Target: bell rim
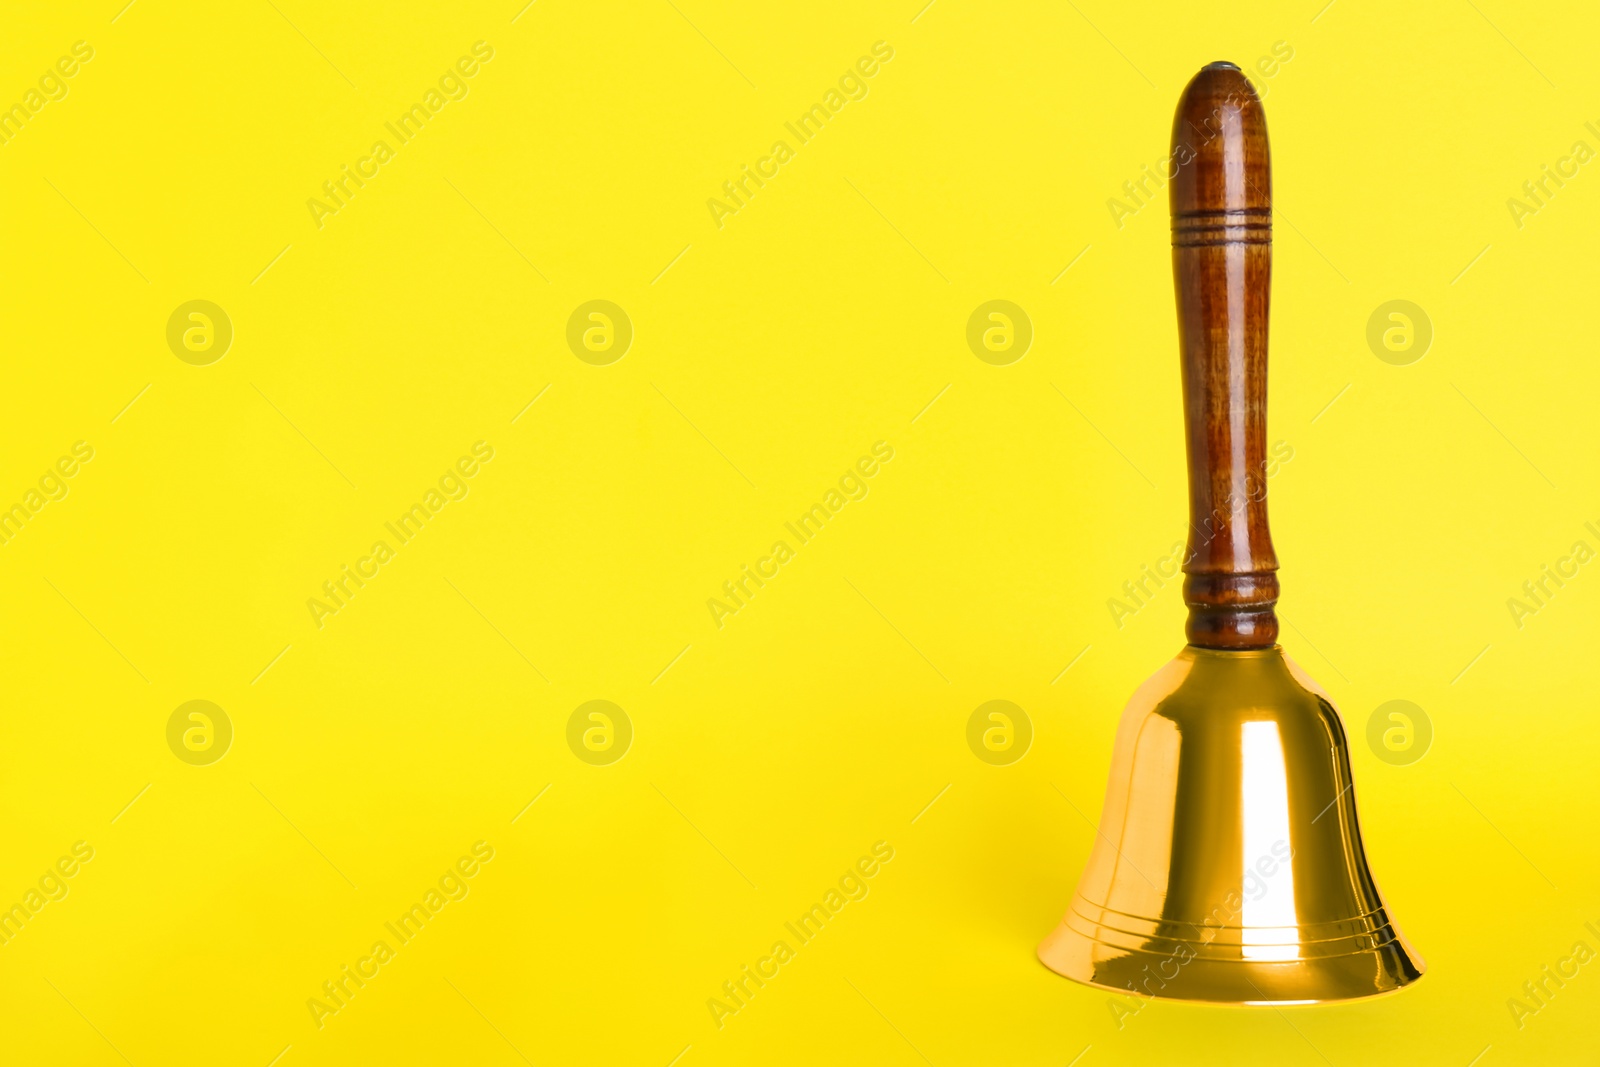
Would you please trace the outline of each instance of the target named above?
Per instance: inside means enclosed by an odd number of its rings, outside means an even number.
[[[1145,1000],[1154,999],[1220,1006],[1247,1007],[1313,1006],[1371,999],[1400,992],[1421,980],[1427,974],[1427,964],[1397,930],[1394,940],[1369,949],[1336,956],[1300,958],[1292,961],[1219,959],[1197,955],[1181,964],[1172,977],[1161,982],[1161,991],[1149,992],[1097,980],[1067,959],[1057,966],[1049,956],[1062,956],[1062,942],[1069,939],[1084,947],[1110,948],[1127,957],[1147,957],[1152,961],[1171,961],[1170,955],[1120,947],[1087,937],[1062,923],[1038,945],[1035,955],[1041,966],[1051,973],[1083,986]],[[1350,973],[1350,961],[1369,958],[1374,966],[1374,976],[1385,975],[1389,981],[1363,988],[1340,980]],[[1291,965],[1300,972],[1295,983],[1308,996],[1271,996],[1250,978],[1251,969],[1269,986],[1279,985]],[[1211,972],[1242,980],[1261,996],[1254,998],[1227,995],[1213,978],[1196,972]],[[1179,984],[1176,978],[1189,968],[1190,981]],[[1237,989],[1237,983],[1228,982],[1226,988]]]
[[[1152,943],[1194,944],[1234,947],[1246,944],[1244,934],[1253,931],[1259,934],[1289,932],[1296,935],[1284,940],[1247,942],[1259,946],[1314,945],[1329,947],[1347,941],[1371,940],[1387,934],[1383,941],[1369,947],[1375,948],[1401,937],[1399,929],[1383,904],[1363,913],[1317,923],[1261,925],[1225,924],[1209,925],[1165,917],[1146,917],[1118,911],[1075,896],[1059,925],[1071,928],[1079,936],[1110,945],[1085,926]],[[1112,922],[1096,918],[1085,910],[1086,906],[1118,921]],[[1359,948],[1350,953],[1317,953],[1321,955],[1343,955],[1366,950]]]

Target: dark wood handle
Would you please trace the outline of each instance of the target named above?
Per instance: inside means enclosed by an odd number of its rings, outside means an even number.
[[[1214,63],[1202,69],[1183,92],[1174,120],[1170,191],[1174,272],[1183,379],[1189,485],[1190,522],[1183,597],[1190,610],[1185,633],[1191,645],[1220,649],[1254,649],[1274,646],[1278,634],[1276,562],[1266,512],[1266,373],[1271,254],[1270,154],[1262,105],[1246,77],[1231,63]]]

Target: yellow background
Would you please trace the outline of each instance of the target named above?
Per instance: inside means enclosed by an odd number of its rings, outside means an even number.
[[[95,1064],[608,1063],[1469,1064],[1592,1062],[1600,965],[1589,965],[1519,1030],[1506,1002],[1600,923],[1593,667],[1600,571],[1587,566],[1519,630],[1505,603],[1600,520],[1594,464],[1596,165],[1517,227],[1505,203],[1600,121],[1594,14],[1575,5],[1178,4],[906,2],[783,6],[665,0],[407,5],[102,0],[12,11],[0,49],[0,99],[17,101],[79,39],[96,54],[0,152],[6,376],[0,392],[0,504],[16,502],[80,439],[96,454],[0,553],[7,707],[0,759],[0,905],[19,899],[79,840],[96,853],[0,952],[5,1062]],[[1430,967],[1417,988],[1369,1003],[1275,1010],[1151,1003],[1133,1017],[1038,965],[1033,947],[1061,916],[1092,842],[1120,706],[1183,640],[1176,583],[1118,629],[1106,602],[1183,534],[1184,472],[1164,191],[1118,229],[1106,201],[1166,154],[1172,106],[1191,73],[1215,58],[1251,65],[1282,40],[1294,53],[1265,83],[1278,201],[1269,434],[1295,450],[1271,484],[1287,649],[1337,698],[1347,719],[1368,852],[1393,912]],[[305,604],[480,439],[496,457],[357,597],[317,629]],[[705,604],[880,439],[895,459],[738,614],[716,628]],[[854,902],[720,1030],[706,1005],[879,840],[896,851]],[[705,205],[879,40],[895,49],[868,87],[719,230]],[[320,1030],[306,1005],[481,839],[495,859]],[[305,206],[480,39],[495,57],[320,230]],[[1024,707],[1036,736],[1019,763],[987,766],[966,747],[967,716],[993,698]],[[589,366],[566,347],[567,316],[591,298],[623,306],[636,336],[619,363]],[[966,347],[967,316],[990,298],[1024,307],[1036,337],[1020,362],[992,367]],[[636,735],[619,763],[587,766],[566,745],[568,715],[593,698],[625,708]],[[194,298],[224,307],[236,337],[219,363],[191,367],[166,346],[168,316]],[[1396,698],[1425,708],[1436,736],[1420,762],[1383,763],[1364,740],[1371,710]],[[168,716],[194,698],[223,707],[236,735],[219,763],[191,767],[166,745]],[[1391,298],[1425,308],[1435,339],[1420,362],[1393,367],[1366,346],[1367,318]]]

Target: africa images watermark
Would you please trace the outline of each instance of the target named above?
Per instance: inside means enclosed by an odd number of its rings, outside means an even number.
[[[64,500],[70,491],[68,480],[76,476],[84,465],[94,459],[95,449],[84,440],[73,443],[69,455],[63,455],[38,478],[37,488],[29,488],[18,502],[0,511],[0,544],[9,544],[19,534],[27,523],[36,517],[50,502]]]
[[[887,842],[881,840],[873,844],[870,855],[862,855],[823,895],[820,903],[814,903],[797,920],[783,924],[796,943],[793,947],[784,938],[774,942],[769,953],[758,958],[753,965],[742,965],[739,975],[723,983],[720,997],[707,998],[706,1005],[718,1030],[723,1028],[727,1017],[738,1014],[766,984],[777,977],[782,967],[796,958],[797,948],[809,944],[849,903],[864,900],[870,891],[869,880],[876,876],[895,856],[895,849]]]
[[[394,946],[385,937],[375,941],[368,954],[357,958],[353,964],[342,965],[337,976],[323,983],[321,994],[307,999],[306,1005],[317,1028],[322,1030],[327,1019],[347,1007],[359,991],[380,974],[382,968],[396,957],[399,948],[409,944],[449,903],[463,901],[470,892],[469,881],[479,873],[482,865],[494,860],[495,850],[488,842],[480,840],[472,844],[470,855],[463,855],[437,879],[436,885],[429,887],[421,899],[394,921],[384,923],[385,930],[394,938]]]
[[[70,91],[67,79],[74,77],[83,66],[94,58],[95,50],[88,42],[81,40],[72,44],[69,55],[63,55],[38,78],[36,87],[28,88],[18,102],[0,112],[0,145],[9,145],[29,121],[35,118],[50,103],[65,99]]]
[[[1208,143],[1222,132],[1220,119],[1224,108],[1238,107],[1243,95],[1233,92],[1213,110],[1200,128],[1191,128],[1191,132],[1199,136],[1198,145],[1186,140],[1175,148],[1171,154],[1153,166],[1144,164],[1138,176],[1123,183],[1123,197],[1112,196],[1106,203],[1113,224],[1121,231],[1128,219],[1156,200],[1159,193],[1182,169],[1196,158],[1198,147]],[[1270,92],[1267,81],[1277,75],[1283,66],[1294,58],[1294,49],[1286,41],[1277,41],[1272,45],[1270,54],[1260,57],[1252,69],[1245,69],[1241,72],[1250,80],[1258,98],[1265,98]]]
[[[798,143],[794,148],[784,139],[775,141],[767,154],[756,159],[754,166],[742,163],[739,176],[723,183],[722,196],[726,199],[708,198],[707,207],[717,229],[723,229],[725,217],[737,214],[771,180],[777,177],[782,166],[795,158],[797,147],[806,145],[851,102],[865,99],[869,91],[867,79],[874,77],[882,64],[890,63],[895,54],[893,47],[881,40],[871,46],[870,55],[863,55],[839,77],[835,87],[830,87],[823,95],[821,101],[813,104],[795,120],[783,125]]]
[[[94,859],[95,849],[86,842],[81,840],[71,846],[70,854],[64,854],[38,879],[35,887],[30,887],[19,901],[0,913],[0,945],[7,945],[50,903],[65,899],[70,889],[68,881],[80,871],[82,866]]]
[[[1224,520],[1241,514],[1250,502],[1265,499],[1267,482],[1295,455],[1292,445],[1280,440],[1274,443],[1268,457],[1262,461],[1259,476],[1255,471],[1247,474],[1244,495],[1226,498],[1200,528],[1191,531],[1197,536],[1191,548],[1187,549],[1184,540],[1175,541],[1167,554],[1156,559],[1153,564],[1142,564],[1138,576],[1123,583],[1122,590],[1125,597],[1112,597],[1107,600],[1107,607],[1118,630],[1123,629],[1127,621],[1149,605],[1163,587],[1178,576],[1183,565],[1215,538]]]
[[[1596,557],[1596,551],[1585,540],[1574,541],[1568,553],[1557,558],[1553,564],[1543,564],[1538,576],[1523,583],[1521,597],[1514,596],[1507,599],[1507,608],[1517,629],[1524,629],[1526,617],[1537,615],[1568,582],[1577,577],[1582,566]],[[1600,530],[1594,522],[1585,522],[1585,529],[1600,540]]]
[[[800,546],[807,544],[850,502],[864,499],[869,493],[868,480],[894,458],[895,450],[888,442],[878,441],[873,444],[870,455],[861,456],[838,480],[836,488],[830,487],[819,502],[814,503],[793,522],[785,522],[785,527]],[[742,566],[740,575],[723,583],[723,599],[708,597],[707,606],[716,629],[723,629],[725,618],[741,611],[764,585],[779,574],[781,567],[795,557],[797,549],[785,540],[778,540],[771,546],[770,553]]]
[[[1199,925],[1207,932],[1199,941],[1201,946],[1211,945],[1224,930],[1233,929],[1244,935],[1256,930],[1274,937],[1292,934],[1291,927],[1270,927],[1263,930],[1246,920],[1246,927],[1234,925],[1241,917],[1265,900],[1273,887],[1272,880],[1286,870],[1295,853],[1287,841],[1279,839],[1253,863],[1245,866],[1240,884],[1229,892]],[[1145,966],[1141,992],[1130,979],[1127,988],[1134,1007],[1115,997],[1107,998],[1106,1004],[1120,1031],[1124,1028],[1126,1019],[1136,1015],[1180,973],[1182,967],[1197,957],[1195,946],[1185,939],[1178,939],[1172,952],[1154,964]],[[1254,944],[1242,936],[1244,958],[1276,959],[1282,956],[1280,945]],[[1280,895],[1286,892],[1292,898],[1292,880],[1278,885]]]
[[[1525,181],[1522,186],[1522,197],[1509,197],[1506,202],[1512,221],[1518,230],[1523,228],[1527,217],[1535,215],[1548,204],[1567,183],[1578,176],[1581,167],[1596,157],[1596,151],[1586,140],[1576,140],[1567,155],[1556,158],[1554,165],[1541,164],[1541,174],[1536,178]],[[1593,136],[1600,139],[1600,130],[1592,120],[1583,126]]]
[[[423,495],[420,502],[415,503],[392,522],[384,522],[385,528],[400,546],[409,544],[450,502],[464,500],[470,492],[469,480],[494,458],[494,447],[481,439],[472,445],[470,455],[462,455]],[[360,556],[353,564],[343,564],[338,575],[322,584],[323,598],[311,597],[306,602],[314,627],[323,629],[325,617],[335,615],[346,606],[367,583],[378,576],[382,567],[396,557],[397,549],[381,538],[374,542],[368,555]]]
[[[436,87],[430,86],[423,95],[420,103],[414,103],[395,120],[384,124],[397,143],[394,147],[382,138],[374,142],[368,154],[357,158],[353,166],[342,163],[339,175],[322,184],[322,199],[311,197],[306,202],[313,223],[319,231],[325,226],[325,218],[342,210],[369,181],[377,177],[383,165],[395,158],[398,146],[408,145],[450,102],[464,100],[470,91],[467,79],[473,78],[495,55],[494,47],[481,40],[471,46],[471,54],[462,56],[438,78]]]
[[[1508,998],[1507,1007],[1518,1030],[1524,1029],[1528,1018],[1536,1015],[1548,1005],[1565,985],[1579,975],[1581,968],[1596,957],[1596,951],[1587,940],[1579,939],[1573,945],[1568,955],[1557,959],[1555,963],[1542,965],[1540,976],[1524,983],[1522,989],[1525,1000],[1516,997]],[[1600,929],[1591,921],[1586,921],[1583,926],[1588,933],[1600,940]]]

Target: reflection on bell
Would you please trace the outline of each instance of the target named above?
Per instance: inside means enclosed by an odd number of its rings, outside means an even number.
[[[1366,862],[1357,822],[1346,735],[1330,699],[1277,647],[1242,652],[1189,647],[1135,693],[1120,722],[1099,835],[1065,919],[1039,947],[1039,958],[1051,969],[1072,979],[1136,995],[1240,1003],[1292,1003],[1346,999],[1394,991],[1421,977],[1422,965],[1389,918]]]
[[[1183,566],[1188,646],[1138,691],[1121,719],[1097,841],[1064,920],[1037,950],[1046,966],[1072,979],[1126,993],[1216,1002],[1286,1004],[1348,999],[1394,991],[1420,978],[1423,966],[1392,923],[1368,867],[1357,821],[1347,736],[1332,702],[1277,646],[1278,566],[1267,523],[1266,488],[1276,466],[1266,450],[1267,328],[1272,248],[1269,150],[1261,101],[1237,65],[1213,62],[1186,86],[1174,122],[1169,186],[1189,483],[1189,534]]]

